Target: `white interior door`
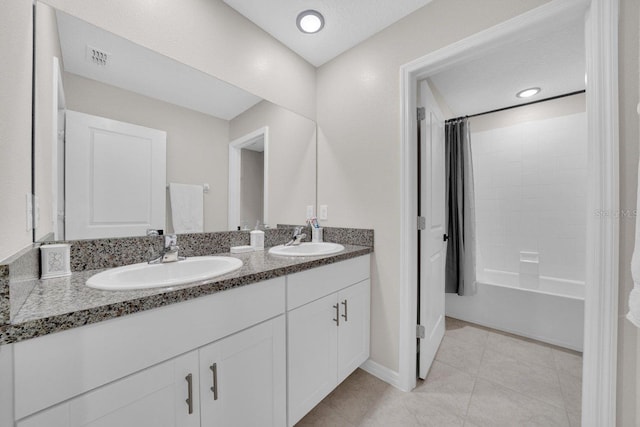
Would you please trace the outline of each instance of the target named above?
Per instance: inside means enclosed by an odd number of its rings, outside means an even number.
[[[66,114],[65,209],[65,239],[79,239],[144,235],[147,229],[165,229],[166,167],[166,132],[68,110]]]
[[[446,245],[444,238],[446,231],[445,164],[445,139],[443,115],[426,81],[421,81],[419,91],[420,105],[425,108],[425,117],[420,124],[420,216],[425,217],[425,228],[420,231],[419,309],[420,323],[424,328],[424,338],[420,339],[419,352],[419,377],[425,379],[445,332],[445,269]]]

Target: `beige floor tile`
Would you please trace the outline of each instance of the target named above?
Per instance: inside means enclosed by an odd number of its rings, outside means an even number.
[[[521,361],[540,365],[556,369],[552,348],[540,343],[525,340],[510,336],[492,332],[490,332],[487,341],[487,348],[513,358]]]
[[[564,409],[565,405],[556,369],[518,360],[492,350],[486,349],[479,372],[479,377],[531,397]]]
[[[476,383],[472,396],[467,417],[467,426],[486,427],[564,427],[568,426],[568,418],[565,410],[523,395],[501,386],[479,378]]]
[[[582,388],[582,380],[572,375],[561,372],[559,374],[559,380],[567,411],[576,414],[581,414],[582,394],[581,396]]]
[[[360,369],[357,370],[297,424],[297,426],[372,427],[492,427],[535,426],[546,427],[563,426],[580,427],[582,357],[577,353],[558,349],[524,339],[502,334],[455,319],[447,318],[445,337],[426,380],[418,381],[416,389],[410,393],[402,392]]]
[[[576,413],[569,410],[568,413],[570,427],[581,427],[581,417],[580,413]]]
[[[454,338],[478,345],[485,346],[489,332],[487,330],[475,325],[456,319],[447,317],[445,321],[446,328],[445,335]]]
[[[484,346],[471,343],[453,338],[449,336],[445,335],[436,355],[435,359],[450,366],[457,368],[473,375],[477,374],[484,351]]]
[[[566,373],[578,378],[582,378],[582,356],[575,352],[553,349],[552,351],[554,358],[556,367],[559,372]]]
[[[334,427],[356,427],[351,423],[338,414],[337,414],[335,410],[324,403],[321,402],[313,409],[301,420],[296,425],[296,427],[325,427],[329,426]]]
[[[384,390],[392,386],[384,382],[360,369],[358,369],[353,373],[326,398],[322,401],[335,410],[340,415],[350,422],[355,424],[360,422],[369,408],[376,404],[380,403],[380,399]]]
[[[405,404],[421,425],[438,427],[453,426],[462,426],[475,381],[474,376],[435,360],[425,381],[419,381],[417,386],[412,393],[407,394]]]
[[[425,381],[418,380],[417,386],[412,392],[418,398],[424,398],[428,396],[437,399],[442,407],[444,406],[459,415],[464,416],[466,412],[476,378],[472,375],[443,363],[436,360],[433,364]]]
[[[427,427],[462,427],[464,424],[464,417],[451,410],[447,405],[443,405],[441,400],[435,395],[419,396],[411,395],[406,400],[405,405],[418,421],[419,425]]]
[[[407,406],[407,393],[398,390],[392,387],[384,390],[377,402],[368,411],[359,425],[366,427],[385,427],[396,426],[419,427],[420,425],[417,419]]]

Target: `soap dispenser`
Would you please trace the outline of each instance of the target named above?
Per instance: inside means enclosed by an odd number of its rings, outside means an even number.
[[[254,250],[264,250],[264,232],[259,229],[259,221],[257,221],[255,229],[250,232],[250,244]]]

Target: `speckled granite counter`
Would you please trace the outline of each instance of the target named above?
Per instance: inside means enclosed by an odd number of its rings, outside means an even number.
[[[16,312],[12,314],[10,323],[0,327],[0,344],[6,344],[65,330],[129,314],[188,300],[213,293],[270,279],[368,254],[374,251],[371,246],[364,246],[344,244],[345,250],[339,254],[315,257],[283,257],[271,255],[266,251],[241,254],[219,253],[215,254],[235,257],[243,261],[243,267],[232,273],[209,280],[172,287],[133,291],[106,291],[89,288],[84,284],[88,278],[104,269],[77,271],[70,277],[42,280],[34,280],[24,285],[32,290]]]

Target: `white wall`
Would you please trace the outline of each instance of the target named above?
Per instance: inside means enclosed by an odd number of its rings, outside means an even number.
[[[268,174],[268,211],[269,226],[274,226],[278,223],[283,224],[304,224],[306,217],[306,206],[316,204],[316,126],[315,122],[267,101],[263,101],[230,121],[230,140],[234,140],[265,126],[269,126],[269,143],[267,156]]]
[[[30,1],[7,0],[0,2],[0,53],[3,59],[0,70],[0,261],[32,243],[32,232],[27,230],[25,203],[25,195],[31,193],[31,125],[32,37],[32,10]]]
[[[539,253],[539,275],[554,278],[585,281],[586,260],[587,140],[586,112],[582,112],[475,132],[474,120],[470,125],[476,201],[477,265],[480,279],[484,269],[518,273],[520,269],[520,251]]]
[[[317,73],[318,119],[319,130],[318,161],[318,205],[328,204],[329,219],[324,225],[371,228],[375,229],[375,252],[372,258],[371,356],[374,361],[394,371],[398,370],[399,327],[400,235],[400,66],[421,56],[515,16],[547,2],[543,0],[508,1],[500,0],[435,0],[319,68]]]
[[[120,0],[44,0],[44,2],[99,27],[221,79],[268,100],[314,119],[316,106],[315,68],[220,0],[166,0],[142,1]]]
[[[205,231],[222,231],[227,229],[228,203],[228,156],[229,122],[209,115],[124,90],[73,74],[64,73],[64,86],[68,109],[166,131],[167,135],[167,181],[186,184],[200,184],[209,183],[211,188],[204,196],[204,223]],[[169,208],[167,214],[167,230],[172,231]]]

